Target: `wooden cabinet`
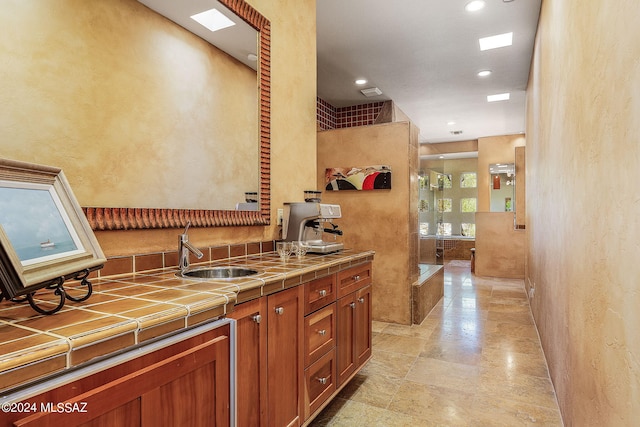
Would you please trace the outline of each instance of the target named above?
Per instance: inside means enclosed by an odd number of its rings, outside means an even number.
[[[337,297],[341,298],[371,283],[372,275],[372,263],[365,263],[341,271],[337,273]]]
[[[337,339],[337,323],[335,274],[305,284],[305,314],[304,354],[305,370],[304,419],[307,419],[327,401],[336,391],[336,355],[335,351]]]
[[[336,346],[336,304],[334,302],[329,305],[305,317],[304,355],[305,361],[305,366],[309,366],[330,350]]]
[[[236,406],[237,410],[237,423],[238,427],[267,426],[267,318],[266,314],[267,306],[267,297],[263,297],[235,306],[229,317],[236,319],[236,351],[237,369],[236,390],[238,398]]]
[[[247,427],[270,426],[276,427],[301,425],[302,403],[303,371],[302,346],[304,329],[303,320],[303,287],[296,287],[291,289],[257,299],[235,306],[229,317],[236,319],[237,353],[237,427]]]
[[[330,275],[312,281],[304,285],[305,305],[305,315],[317,310],[336,300],[336,275]]]
[[[363,365],[371,356],[372,350],[372,302],[371,298],[372,286],[368,285],[356,291],[356,299],[355,334],[354,345],[357,364],[356,369]]]
[[[334,347],[312,364],[305,369],[305,409],[304,407],[305,420],[325,403],[329,397],[331,397],[336,390],[336,365],[335,357],[336,351]]]
[[[39,412],[26,417],[22,416],[12,420],[3,419],[2,426],[12,422],[17,426],[174,426],[178,425],[201,426],[227,426],[231,425],[230,390],[230,328],[228,324],[213,333],[205,334],[133,359],[116,366],[62,386],[28,400],[30,404],[37,405]],[[52,405],[47,411],[42,409]]]
[[[239,427],[253,427],[262,426],[279,427],[305,425],[328,403],[369,358],[371,353],[371,263],[365,263],[312,281],[296,287],[238,305],[229,315],[237,321],[237,418]]]
[[[298,286],[267,296],[267,314],[268,392],[268,426],[273,427],[297,426],[302,424],[302,392],[304,384],[304,368],[301,347],[304,332],[303,315],[303,286]]]
[[[339,298],[337,304],[337,352],[336,356],[337,374],[337,386],[339,387],[355,373],[371,357],[371,329],[372,323],[371,300],[371,264],[367,263],[338,273],[338,294]]]

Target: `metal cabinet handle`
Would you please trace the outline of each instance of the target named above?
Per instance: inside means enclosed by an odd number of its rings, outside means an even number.
[[[255,314],[257,315],[253,315],[251,318],[255,323],[260,324],[261,322],[261,315],[259,314]]]
[[[327,378],[325,377],[321,377],[323,378],[317,378],[317,380],[318,380],[320,384],[325,385],[327,382]]]
[[[284,311],[284,308],[282,307],[276,307],[275,309],[275,313],[279,315],[282,315]]]
[[[323,289],[324,290],[320,290],[318,291],[320,296],[321,297],[325,297],[327,295],[327,291]]]
[[[355,302],[353,302],[348,305],[353,309],[354,309],[356,305]]]
[[[355,281],[356,281],[360,280],[360,276],[359,275],[355,275],[351,278]]]
[[[359,297],[361,298],[358,298],[358,302],[363,303],[365,302],[365,299],[363,297]]]
[[[326,330],[324,329],[320,330],[318,332],[319,335],[324,336],[326,334]]]

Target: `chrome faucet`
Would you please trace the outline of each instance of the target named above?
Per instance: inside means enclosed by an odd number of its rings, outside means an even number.
[[[184,272],[189,266],[189,253],[191,252],[199,259],[203,258],[203,253],[189,242],[187,232],[190,225],[190,220],[185,227],[184,233],[180,234],[179,237],[178,249],[179,265],[181,272]]]

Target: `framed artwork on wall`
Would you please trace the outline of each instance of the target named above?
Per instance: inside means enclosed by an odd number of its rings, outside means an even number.
[[[86,278],[89,272],[101,267],[106,260],[94,234],[61,169],[53,167],[9,160],[0,159],[0,289],[4,298],[12,299],[18,296],[31,294],[41,288],[57,284],[61,286],[64,281],[73,278]]]
[[[374,166],[354,167],[341,167],[327,168],[325,172],[325,190],[331,191],[350,190],[368,190],[391,189],[391,168],[387,165],[372,165]]]

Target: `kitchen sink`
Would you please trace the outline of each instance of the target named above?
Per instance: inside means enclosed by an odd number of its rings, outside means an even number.
[[[259,270],[244,267],[226,266],[222,266],[218,267],[203,267],[176,273],[177,277],[196,279],[223,279],[228,280],[246,277],[260,274]]]

